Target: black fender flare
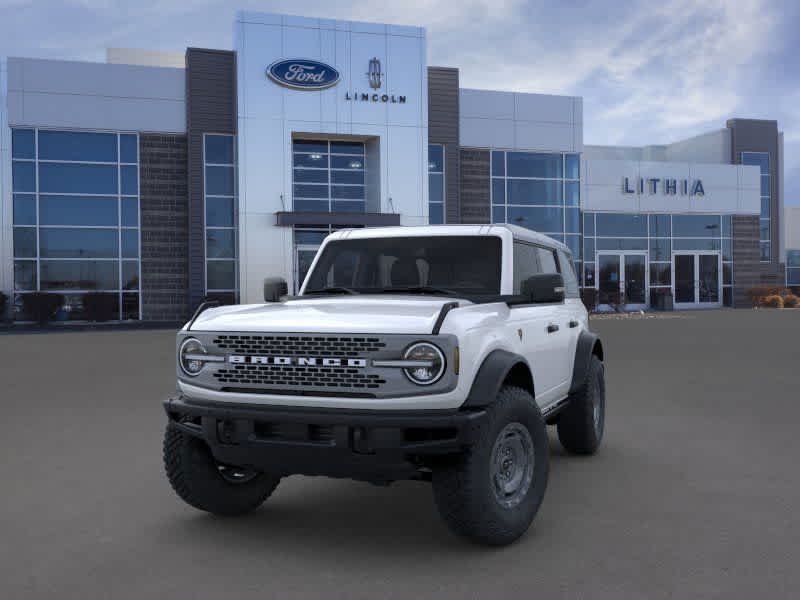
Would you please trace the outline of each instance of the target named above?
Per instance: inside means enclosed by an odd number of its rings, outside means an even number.
[[[584,329],[580,334],[577,344],[575,353],[572,380],[569,393],[572,394],[578,391],[586,381],[588,374],[589,366],[592,355],[597,355],[600,360],[603,361],[603,350],[602,343],[597,335]]]
[[[467,408],[484,407],[494,402],[503,384],[513,369],[524,367],[522,381],[515,383],[525,388],[533,395],[533,385],[532,372],[526,359],[520,355],[497,348],[488,354],[479,368],[474,379],[469,393],[462,407]]]

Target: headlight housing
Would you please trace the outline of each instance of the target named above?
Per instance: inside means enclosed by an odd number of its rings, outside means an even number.
[[[404,353],[403,357],[404,361],[410,361],[418,364],[404,367],[403,371],[408,379],[414,383],[420,385],[431,385],[440,379],[444,373],[446,364],[444,355],[440,349],[432,343],[424,342],[417,342],[408,347]]]
[[[206,350],[202,343],[195,338],[191,337],[183,341],[180,347],[178,360],[182,370],[187,375],[193,377],[198,375],[202,370],[206,362],[205,358]]]

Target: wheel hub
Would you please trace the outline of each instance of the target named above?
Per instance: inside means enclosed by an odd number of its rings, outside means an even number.
[[[498,503],[507,508],[514,507],[521,502],[529,490],[533,477],[533,472],[535,461],[533,442],[528,429],[520,423],[510,423],[505,426],[496,439],[493,449],[490,466],[490,476],[492,488]]]

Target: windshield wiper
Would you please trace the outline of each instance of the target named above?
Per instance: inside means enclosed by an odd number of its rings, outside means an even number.
[[[317,289],[303,292],[303,295],[328,294],[340,294],[355,295],[360,293],[353,289],[345,287],[324,287],[326,288]]]
[[[417,293],[422,294],[435,294],[451,296],[456,296],[461,295],[452,290],[430,286],[410,286],[408,287],[392,287],[380,289],[378,293],[408,293],[413,294]]]

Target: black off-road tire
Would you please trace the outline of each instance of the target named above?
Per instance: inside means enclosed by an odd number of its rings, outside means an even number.
[[[586,381],[581,388],[570,397],[568,405],[559,416],[557,426],[557,431],[560,442],[567,451],[574,454],[589,455],[596,453],[602,441],[605,421],[605,391],[604,368],[603,363],[594,354],[591,358]]]
[[[504,386],[493,404],[487,407],[488,418],[477,433],[475,443],[463,454],[450,458],[434,467],[432,477],[434,496],[440,514],[452,531],[477,543],[496,546],[510,544],[527,531],[542,502],[547,484],[549,469],[549,451],[546,427],[540,411],[533,398],[528,392],[518,387]],[[520,492],[515,505],[507,506],[498,499],[492,465],[496,446],[501,443],[499,437],[510,426],[525,435],[520,426],[528,432],[533,451],[532,478],[524,493]]]
[[[224,477],[207,444],[202,440],[187,434],[172,425],[168,425],[165,434],[163,450],[163,456],[166,473],[171,485],[180,498],[195,508],[218,515],[231,516],[241,515],[251,512],[261,506],[278,485],[281,477],[261,472],[253,472],[241,481],[233,481]]]

